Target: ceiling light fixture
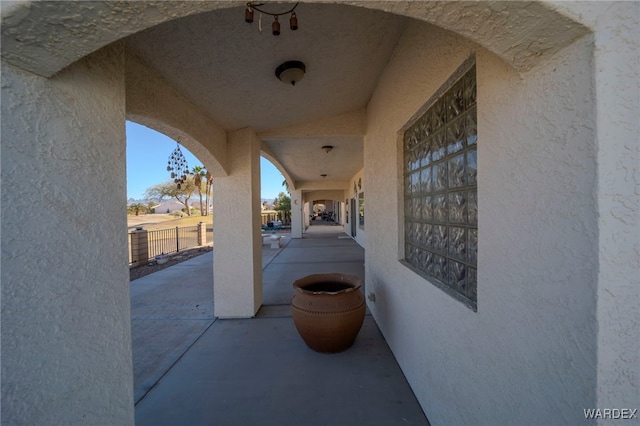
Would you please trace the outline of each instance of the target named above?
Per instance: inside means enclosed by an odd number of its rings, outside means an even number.
[[[278,20],[279,16],[291,13],[289,21],[290,29],[294,31],[298,29],[298,22],[295,10],[299,3],[297,3],[289,10],[277,13],[273,13],[266,11],[260,8],[266,4],[264,3],[258,3],[248,2],[245,12],[245,22],[249,23],[253,23],[254,19],[254,9],[260,12],[259,21],[259,31],[262,32],[262,15],[263,13],[274,17],[274,21],[272,24],[272,34],[276,36],[280,35],[280,24]]]
[[[333,148],[333,146],[329,145],[324,145],[326,146],[322,146],[322,149],[327,153],[329,153]]]
[[[304,76],[306,68],[303,62],[297,61],[287,61],[280,65],[276,68],[275,73],[276,77],[284,83],[294,85],[301,80]]]

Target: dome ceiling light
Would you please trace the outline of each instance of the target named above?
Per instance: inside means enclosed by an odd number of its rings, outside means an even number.
[[[287,61],[280,65],[276,68],[275,73],[276,77],[284,83],[294,85],[300,81],[304,76],[306,69],[305,64],[299,61]]]

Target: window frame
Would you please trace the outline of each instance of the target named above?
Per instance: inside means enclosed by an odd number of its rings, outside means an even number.
[[[446,80],[436,92],[399,132],[399,144],[402,162],[400,173],[402,181],[400,197],[401,225],[400,263],[477,313],[477,253],[478,243],[477,138],[477,75],[475,59],[473,54]],[[473,72],[473,96],[470,105],[464,104],[463,110],[451,118],[446,111],[442,112],[434,108],[444,106],[446,98],[465,85]],[[464,200],[464,207],[456,212],[464,211],[464,222],[454,222],[450,220],[451,209],[448,204],[453,194],[461,194],[460,200]],[[450,188],[449,163],[462,158],[464,174],[459,183],[464,182],[459,186]],[[446,133],[456,126],[463,127],[464,142],[449,152]],[[417,127],[431,119],[432,115],[447,116],[436,130],[424,131],[421,137],[408,138],[418,134]],[[450,229],[457,236],[464,235],[464,252],[462,257],[449,248],[449,235]],[[430,234],[444,229],[444,251],[431,244]],[[445,170],[446,188],[435,188],[435,171],[439,168]],[[436,220],[436,204],[431,202],[432,197],[445,200],[439,209],[445,211],[445,220]],[[464,288],[452,283],[454,279],[449,274],[457,267],[457,272],[464,271]],[[468,143],[467,124],[469,120],[476,125],[473,143]],[[444,143],[436,160],[431,157],[435,152],[432,148],[439,136]],[[429,219],[423,213],[415,214],[414,199],[417,206],[424,210],[428,199],[430,207]],[[469,201],[475,197],[475,208],[472,221],[469,211]],[[412,155],[420,149],[427,151],[426,155],[417,158]],[[471,185],[468,180],[469,170],[475,171]],[[428,267],[436,264],[436,260],[441,260],[440,268]],[[472,166],[468,164],[471,153],[475,162]],[[440,270],[439,274],[429,273],[427,269]],[[427,177],[423,187],[423,170]],[[419,180],[418,188],[412,180]],[[441,211],[438,219],[442,219]],[[412,150],[407,156],[408,149]]]

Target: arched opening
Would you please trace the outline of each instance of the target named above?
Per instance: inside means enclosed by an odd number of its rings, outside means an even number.
[[[328,199],[318,199],[310,201],[310,226],[327,225],[335,226],[338,225],[344,225],[344,203],[343,201]]]
[[[425,407],[438,411],[437,423],[455,423],[474,416],[477,406],[452,408],[437,401],[469,400],[483,394],[479,417],[488,424],[507,419],[491,410],[499,400],[506,407],[520,406],[515,398],[531,394],[553,396],[536,400],[547,409],[545,422],[563,415],[557,400],[578,407],[581,397],[591,403],[612,389],[613,374],[599,374],[610,365],[596,357],[606,340],[592,329],[612,331],[615,350],[623,346],[607,321],[609,302],[596,304],[601,277],[616,277],[613,265],[598,262],[610,244],[598,232],[627,230],[597,217],[599,203],[608,208],[615,183],[595,178],[624,168],[612,166],[621,150],[593,137],[605,135],[612,126],[594,110],[619,112],[626,106],[602,97],[611,82],[631,80],[612,65],[625,59],[615,45],[624,38],[602,28],[625,28],[608,14],[602,22],[598,10],[576,4],[522,3],[414,2],[368,4],[425,23],[440,32],[447,29],[450,43],[433,44],[415,24],[402,45],[404,57],[386,70],[383,85],[367,105],[366,144],[367,204],[390,207],[390,222],[381,213],[366,216],[374,262],[367,262],[376,313],[386,323],[385,333],[393,337],[398,360],[421,389],[418,397]],[[26,194],[31,205],[52,205],[53,230],[37,223],[30,229],[18,226],[12,216],[2,214],[8,241],[14,242],[6,269],[19,291],[6,296],[12,319],[7,328],[11,339],[23,350],[8,361],[9,380],[42,384],[41,394],[54,394],[64,385],[63,395],[78,395],[74,370],[95,372],[87,377],[104,378],[110,395],[126,394],[127,336],[121,331],[124,270],[114,267],[116,279],[110,277],[111,258],[119,255],[122,201],[107,192],[123,189],[122,181],[106,172],[99,180],[76,165],[84,161],[105,169],[121,167],[121,136],[117,130],[125,113],[145,118],[145,107],[155,102],[165,109],[149,117],[191,135],[214,158],[220,176],[235,172],[228,155],[238,140],[256,146],[249,123],[227,126],[212,124],[211,117],[180,97],[156,74],[135,71],[143,67],[119,39],[170,20],[212,10],[223,3],[115,4],[104,2],[77,15],[68,13],[85,6],[63,1],[60,13],[51,13],[51,3],[23,2],[3,7],[3,59],[9,71],[3,90],[10,95],[11,107],[3,107],[3,131],[15,137],[7,138],[7,176],[30,170],[46,195],[35,195],[30,186],[11,176],[3,209],[28,210],[18,194]],[[488,309],[470,321],[415,278],[397,267],[396,246],[403,236],[395,228],[403,210],[395,196],[398,188],[396,133],[435,90],[461,58],[454,52],[433,74],[414,66],[417,58],[430,71],[425,44],[446,54],[464,37],[466,53],[482,45],[479,66],[481,102],[492,107],[481,114],[479,130],[496,142],[494,161],[480,173],[487,207],[505,205],[506,216],[485,213],[493,253],[485,252],[490,290],[484,295]],[[90,229],[86,215],[69,207],[72,194],[82,190],[115,202],[100,217],[106,222],[104,230]],[[84,393],[95,412],[117,411],[115,423],[125,423],[130,408],[119,401],[107,409],[99,391]],[[461,374],[461,368],[497,359],[518,373],[485,375],[480,371]],[[271,131],[296,136],[317,129],[318,115],[312,125],[281,121],[282,126]],[[570,394],[555,367],[569,366],[568,380],[582,384],[578,397]],[[590,31],[567,16],[592,23],[602,31],[594,40],[579,39]],[[522,372],[520,360],[535,358],[541,368],[527,370],[525,380],[514,380]],[[495,326],[504,328],[510,347],[491,343]],[[83,352],[74,358],[59,350],[60,342],[76,344]],[[109,350],[113,344],[113,360],[103,355],[94,371],[86,359]],[[126,73],[128,93],[141,86],[141,96],[124,97],[119,78]],[[71,15],[102,31],[90,38]],[[296,191],[316,190],[320,184],[296,179]],[[503,133],[499,120],[528,124]],[[48,236],[48,247],[29,248],[40,234]],[[299,112],[291,107],[290,112],[261,118],[261,124]],[[575,274],[564,274],[557,259],[569,260]],[[46,331],[31,317],[48,318],[52,329]],[[528,351],[515,352],[524,334],[529,338]],[[54,363],[32,354],[45,347]],[[539,173],[539,163],[555,174],[550,187],[547,173]],[[57,380],[46,380],[39,370],[55,371]],[[536,403],[519,411],[525,416],[535,415]],[[99,248],[82,240],[77,233],[104,244]],[[440,329],[428,336],[422,324],[432,324]],[[15,393],[16,400],[28,399],[31,389]],[[536,206],[529,194],[547,194]],[[426,383],[437,383],[442,395],[435,395]],[[542,228],[540,238],[530,236],[527,229]],[[574,342],[556,350],[550,341]],[[575,217],[571,207],[582,213],[578,224],[567,219]],[[559,212],[556,222],[540,206]],[[246,91],[243,98],[259,99],[255,91]],[[543,317],[563,317],[564,326]],[[36,411],[45,414],[59,399]],[[519,292],[513,281],[531,285]],[[90,349],[80,343],[97,336]],[[234,78],[250,67],[235,67]],[[69,404],[60,419],[71,419]],[[92,259],[104,249],[107,260]],[[547,307],[549,315],[541,316],[537,306]],[[47,81],[27,73],[55,77]],[[273,106],[282,104],[261,93]],[[433,340],[426,344],[412,335]],[[104,88],[117,88],[110,97]],[[43,214],[29,211],[30,219]],[[235,210],[253,209],[254,203]],[[393,285],[400,276],[403,286]],[[168,108],[181,101],[181,108]],[[407,295],[413,289],[420,297]]]
[[[180,191],[166,167],[177,146],[175,140],[143,125],[128,121],[126,125],[126,150],[128,212],[127,216],[131,297],[131,334],[133,366],[134,401],[136,405],[214,321],[212,270],[213,223],[211,205],[213,201],[212,179],[198,158],[185,147],[179,146],[189,173]],[[180,264],[181,273],[177,274],[169,267]]]
[[[272,162],[263,156],[261,156],[260,164],[261,182],[261,227],[274,228],[274,222],[279,222],[278,226],[286,227],[290,227],[290,199],[288,195],[288,186],[287,182],[280,171],[276,168]]]

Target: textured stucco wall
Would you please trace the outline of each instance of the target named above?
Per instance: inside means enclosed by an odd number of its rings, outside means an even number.
[[[315,191],[311,191],[304,193],[304,202],[311,202],[321,200],[331,200],[340,201],[345,199],[345,192],[347,191],[341,190],[319,190]]]
[[[236,0],[215,1],[155,1],[133,2],[97,1],[85,2],[58,2],[54,7],[48,2],[14,1],[1,2],[2,24],[0,31],[2,38],[2,56],[12,64],[40,75],[49,76],[88,54],[121,38],[161,23],[189,15],[227,7],[241,6],[245,3]],[[499,2],[380,0],[344,0],[337,2],[394,13],[438,24],[447,29],[477,40],[480,44],[496,53],[522,71],[529,69],[588,32],[585,28],[550,9],[544,2]],[[311,3],[317,0],[303,0]]]
[[[370,103],[365,151],[366,204],[386,207],[366,210],[366,227],[377,231],[367,233],[366,250],[367,291],[377,297],[369,306],[432,424],[574,424],[584,420],[583,409],[596,405],[596,306],[597,258],[596,147],[592,52],[592,39],[587,36],[528,73],[520,74],[494,55],[467,40],[426,24],[414,23],[406,29]],[[478,98],[478,196],[479,210],[478,313],[472,311],[398,262],[398,247],[401,240],[402,185],[397,133],[459,66],[475,51],[477,66]]]
[[[214,259],[214,305],[215,315],[221,318],[244,318],[253,317],[262,303],[262,267],[261,252],[262,242],[260,224],[260,142],[254,132],[245,128],[229,134],[229,147],[230,171],[229,176],[214,179],[213,189],[215,196],[213,207],[215,244]]]
[[[302,195],[302,191],[298,190],[294,190],[290,192],[291,204],[291,238],[302,238],[303,233],[305,224],[303,214],[304,216],[304,201]]]
[[[127,263],[126,208],[124,59],[122,45],[114,45],[81,61],[50,80],[40,78],[2,63],[2,416],[2,425],[133,425],[133,402],[130,327],[129,277]]]
[[[191,103],[154,70],[147,66],[131,53],[127,52],[125,56],[126,70],[126,110],[128,119],[140,123],[177,140],[201,161],[207,170],[215,177],[227,175],[229,167],[227,157],[227,132],[210,117]]]
[[[602,4],[593,2],[579,9],[582,19],[588,19],[594,30],[594,47],[595,79],[597,99],[598,181],[597,185],[599,254],[598,259],[598,382],[597,407],[602,408],[640,408],[640,313],[640,184],[640,2]]]

